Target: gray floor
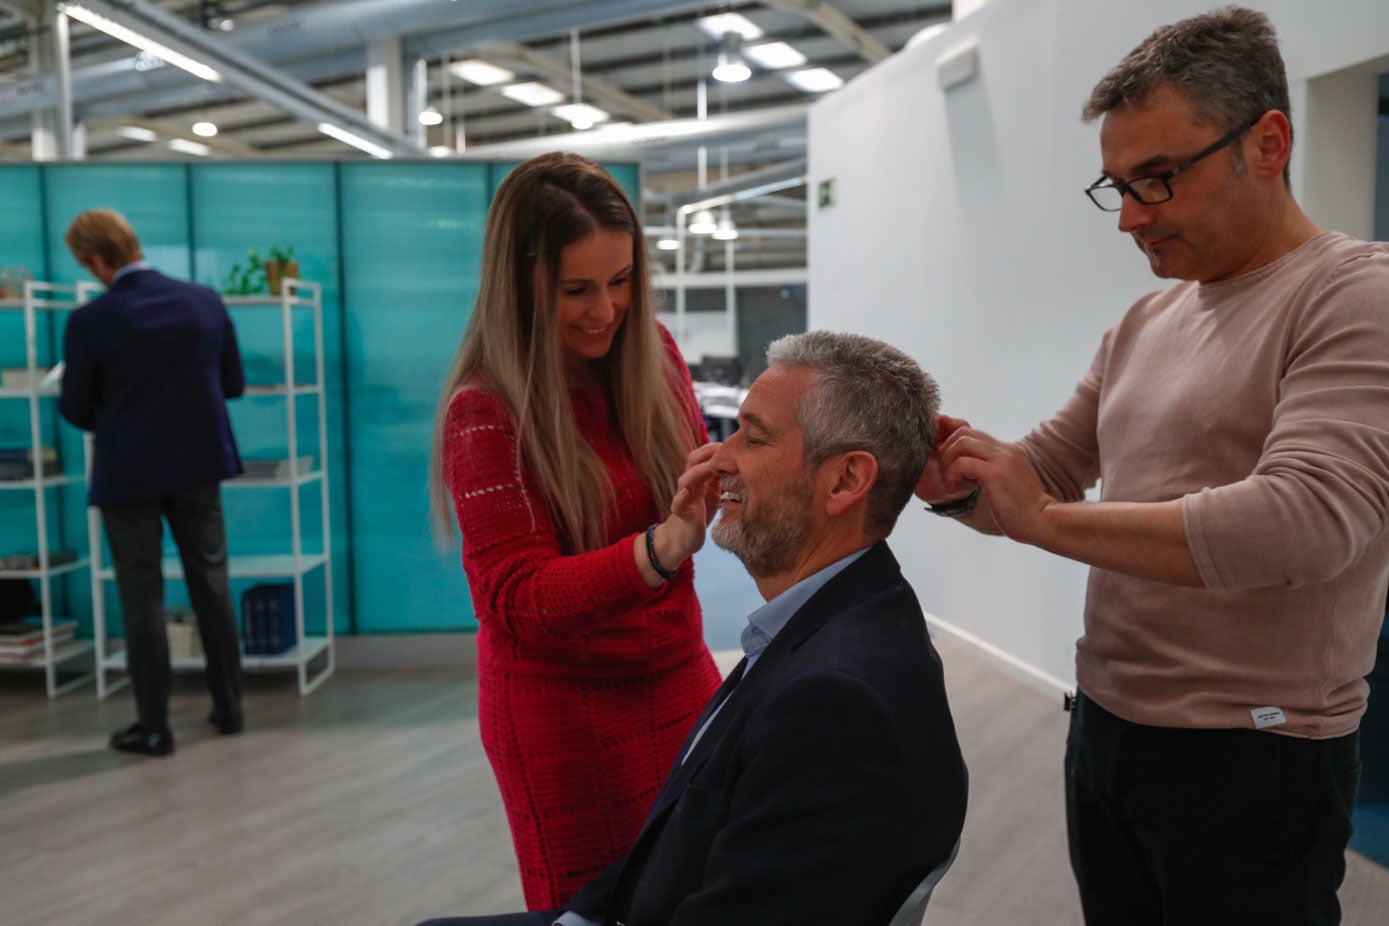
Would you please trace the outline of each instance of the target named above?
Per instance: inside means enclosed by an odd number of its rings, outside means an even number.
[[[98,706],[88,689],[48,703],[34,678],[0,675],[0,921],[9,926],[304,924],[399,926],[431,916],[520,909],[520,892],[499,797],[477,738],[474,683],[461,673],[343,671],[307,700],[300,700],[287,676],[250,679],[247,734],[219,739],[205,722],[207,704],[193,677],[182,680],[172,706],[179,751],[169,759],[149,760],[115,754],[104,747],[108,731],[127,722],[132,710],[128,693]],[[953,704],[972,775],[972,801],[960,858],[933,898],[929,926],[1078,926],[1081,920],[1066,861],[1059,772],[1065,717],[1054,702],[1017,683],[959,644],[941,639]],[[1348,926],[1382,926],[1389,906],[1389,870],[1352,855],[1342,897]]]

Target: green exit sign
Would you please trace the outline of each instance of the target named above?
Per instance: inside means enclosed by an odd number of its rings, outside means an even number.
[[[832,207],[835,203],[837,198],[835,178],[832,177],[820,182],[818,186],[818,207],[822,209]]]

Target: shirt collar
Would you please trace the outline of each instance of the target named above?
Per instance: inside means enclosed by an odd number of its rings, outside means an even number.
[[[122,267],[114,272],[112,278],[112,285],[123,277],[133,272],[144,270],[151,269],[149,263],[143,260],[137,260]]]
[[[785,626],[793,615],[818,591],[833,578],[862,556],[870,548],[864,548],[838,560],[801,580],[750,614],[748,618],[749,626],[743,633],[743,643],[749,669],[771,641]]]

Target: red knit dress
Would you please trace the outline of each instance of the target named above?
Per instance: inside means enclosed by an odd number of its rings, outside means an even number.
[[[650,590],[632,557],[634,537],[660,518],[620,432],[607,388],[601,386],[570,389],[570,400],[579,430],[607,467],[614,492],[608,514],[608,546],[583,554],[563,556],[551,521],[530,477],[518,469],[514,420],[503,402],[479,388],[464,389],[451,403],[447,425],[445,469],[463,539],[463,561],[480,627],[477,635],[480,733],[505,802],[528,910],[559,909],[581,887],[630,848],[690,726],[719,684],[719,675],[703,641],[701,614],[693,587],[693,567],[687,559],[672,580]],[[697,442],[707,440],[686,373],[684,387]]]

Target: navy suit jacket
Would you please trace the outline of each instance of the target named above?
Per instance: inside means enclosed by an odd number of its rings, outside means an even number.
[[[68,319],[64,337],[65,369],[59,406],[62,415],[77,427],[94,432],[94,457],[89,478],[89,503],[96,506],[144,503],[241,473],[242,467],[224,400],[244,393],[244,373],[233,324],[219,296],[208,287],[171,279],[151,269],[141,269],[122,276],[105,293],[75,310]]]
[[[883,926],[924,875],[947,857],[961,833],[966,805],[966,775],[945,693],[940,660],[929,638],[920,605],[885,542],[878,544],[832,579],[790,619],[745,677],[741,662],[705,710],[728,700],[686,761],[672,770],[631,852],[579,892],[565,908],[605,923],[632,926],[710,926],[830,923],[839,926]]]

